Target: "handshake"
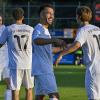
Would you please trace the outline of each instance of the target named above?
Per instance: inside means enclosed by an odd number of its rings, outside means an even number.
[[[64,40],[55,38],[52,38],[52,41],[55,46],[58,46],[64,49],[65,47],[66,49],[66,42]]]

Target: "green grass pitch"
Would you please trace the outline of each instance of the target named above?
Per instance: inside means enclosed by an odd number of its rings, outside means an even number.
[[[55,74],[58,86],[58,88],[60,96],[60,100],[87,100],[87,96],[86,95],[84,83],[85,75],[84,76],[85,72],[85,67],[78,66],[72,65],[59,65],[58,67],[53,70],[55,70]],[[4,82],[0,82],[0,100],[4,100],[4,92],[6,87],[5,86]],[[25,91],[23,87],[21,89],[20,96],[20,100],[25,100]],[[47,96],[46,99],[47,100],[48,100]],[[34,93],[33,94],[34,96]]]

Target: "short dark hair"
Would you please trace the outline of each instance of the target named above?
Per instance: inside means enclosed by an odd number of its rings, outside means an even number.
[[[90,21],[92,17],[92,13],[91,9],[87,6],[81,6],[77,8],[76,13],[80,18],[81,21]]]
[[[12,14],[14,19],[17,20],[21,19],[24,15],[24,10],[21,8],[16,8],[14,9]]]
[[[42,11],[46,8],[48,7],[53,9],[54,11],[54,9],[53,5],[49,4],[42,4],[44,5],[40,6],[38,13],[40,16],[41,11]]]

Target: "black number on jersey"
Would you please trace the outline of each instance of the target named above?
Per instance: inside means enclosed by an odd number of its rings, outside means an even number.
[[[93,36],[96,40],[100,51],[100,35],[96,36],[98,35],[94,35]]]
[[[14,35],[14,38],[18,39],[17,40],[18,46],[21,51],[22,49],[25,50],[27,49],[28,38],[29,37],[25,35],[17,36],[19,35]],[[21,43],[21,39],[23,39],[26,38],[26,40],[24,44],[24,48],[22,48]]]

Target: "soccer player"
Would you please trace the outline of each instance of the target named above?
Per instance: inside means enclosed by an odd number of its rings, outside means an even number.
[[[88,100],[100,100],[100,67],[99,69],[100,61],[100,28],[96,26],[89,24],[90,21],[92,17],[92,12],[90,8],[86,6],[82,6],[78,8],[77,7],[76,16],[77,20],[80,24],[81,27],[79,29],[77,33],[76,39],[75,40],[73,44],[65,50],[62,52],[60,54],[57,60],[56,61],[56,66],[61,59],[62,57],[63,56],[76,50],[80,48],[81,47],[82,47],[84,56],[84,63],[86,67],[85,84],[86,89],[88,98]]]
[[[65,46],[65,45],[64,41],[60,40],[61,39],[51,38],[50,34],[48,30],[48,28],[52,23],[54,19],[54,9],[52,5],[48,4],[45,4],[41,6],[39,10],[40,21],[35,27],[33,33],[33,52],[32,69],[32,75],[34,75],[35,85],[35,100],[44,100],[44,96],[47,95],[48,95],[50,99],[48,100],[59,100],[59,94],[58,94],[56,82],[53,70],[53,64],[52,53],[52,44],[55,44],[59,46]],[[56,51],[60,51],[59,47],[58,49],[54,49],[53,51],[56,52]]]
[[[26,99],[24,100],[32,100],[32,94],[33,82],[33,78],[31,76],[32,59],[32,38],[33,28],[30,26],[22,23],[22,22],[24,18],[24,12],[22,8],[18,8],[14,9],[14,10],[12,14],[15,21],[15,24],[13,24],[7,27],[6,28],[3,32],[3,33],[0,37],[0,47],[7,42],[8,48],[9,63],[10,73],[10,84],[12,92],[12,100],[19,100],[19,92],[22,82],[23,84],[26,89]]]
[[[9,81],[10,81],[9,78],[10,76],[9,75],[8,62],[8,52],[7,43],[1,48],[0,49],[0,81],[3,80],[6,82],[7,88],[5,94],[5,100],[12,100],[12,93],[11,93]],[[1,14],[0,16],[0,35],[1,35],[5,28],[5,25],[3,25],[3,19]]]

